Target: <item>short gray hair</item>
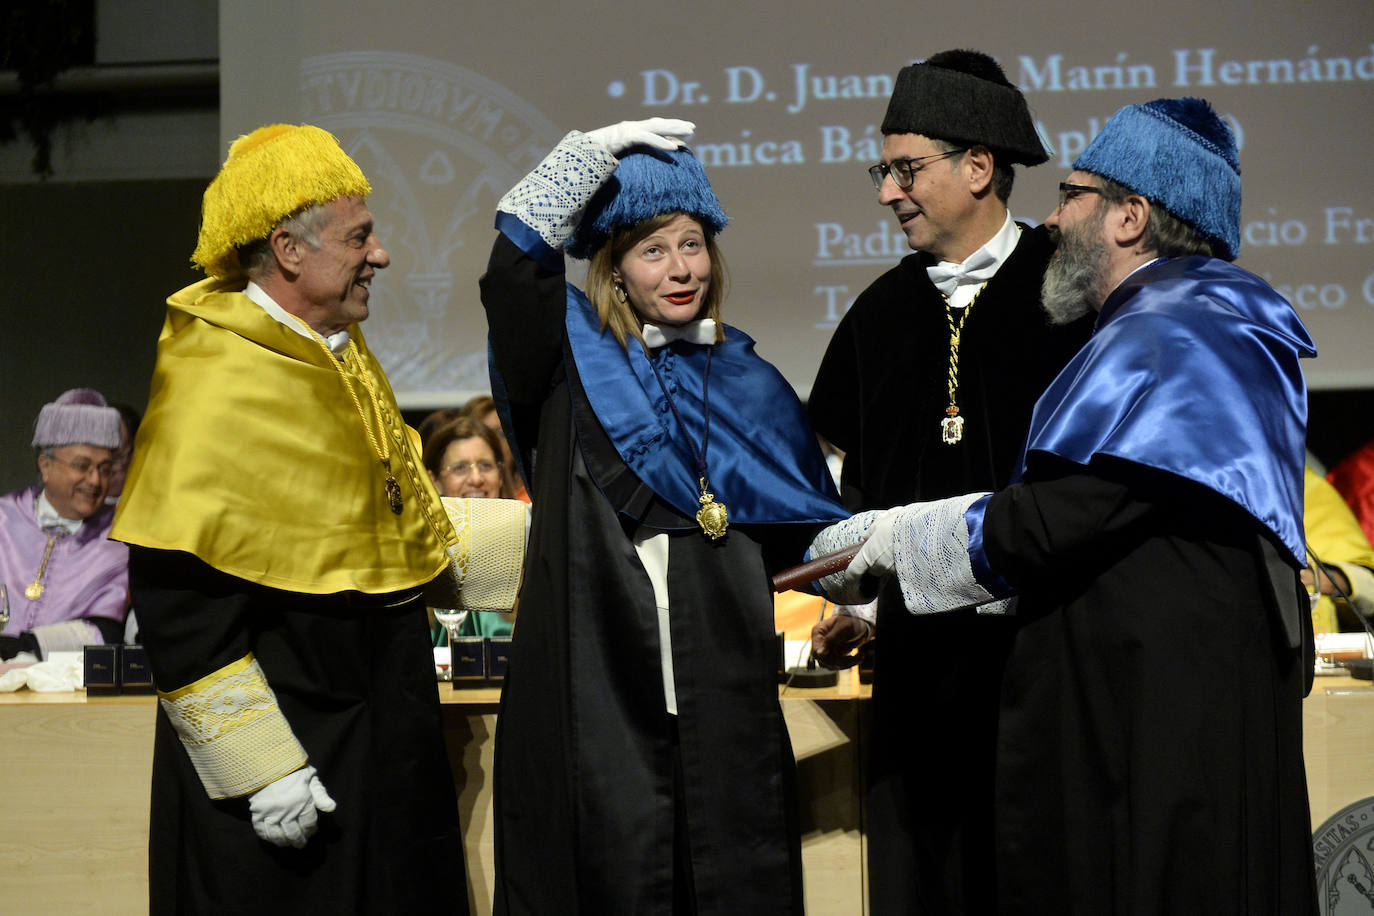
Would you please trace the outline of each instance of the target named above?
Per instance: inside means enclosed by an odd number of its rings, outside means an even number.
[[[294,237],[316,250],[321,247],[320,232],[328,217],[327,204],[316,204],[307,207],[285,218],[273,230],[284,228]],[[275,257],[269,241],[271,233],[267,237],[250,242],[239,248],[239,261],[248,277],[255,281],[267,276],[275,266]]]
[[[1200,254],[1212,257],[1216,256],[1212,242],[1187,223],[1177,217],[1156,201],[1151,200],[1149,213],[1142,243],[1151,251],[1160,257],[1179,258]],[[1102,197],[1105,202],[1120,203],[1130,195],[1144,196],[1113,180],[1099,175],[1101,181]]]

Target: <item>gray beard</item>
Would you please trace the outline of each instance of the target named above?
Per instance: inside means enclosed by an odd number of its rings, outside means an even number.
[[[1091,223],[1067,233],[1060,233],[1057,253],[1048,266],[1042,284],[1042,306],[1053,325],[1068,324],[1098,308],[1105,297],[1108,268],[1108,248],[1101,239],[1099,219],[1094,227]]]

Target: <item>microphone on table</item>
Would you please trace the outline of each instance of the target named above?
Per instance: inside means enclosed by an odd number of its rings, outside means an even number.
[[[1312,597],[1312,606],[1315,607],[1320,594],[1321,576],[1325,574],[1337,593],[1332,597],[1344,600],[1358,621],[1363,627],[1368,638],[1374,643],[1374,628],[1356,606],[1344,589],[1325,571],[1328,567],[1313,550],[1310,544],[1305,542],[1306,549],[1313,563],[1308,566],[1313,570],[1314,586],[1318,591]],[[1353,678],[1365,680],[1374,680],[1374,660],[1366,657],[1346,660],[1343,664]]]

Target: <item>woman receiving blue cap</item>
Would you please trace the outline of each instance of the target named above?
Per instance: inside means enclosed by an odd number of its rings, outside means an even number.
[[[727,220],[700,164],[684,145],[693,124],[655,118],[569,135],[498,204],[496,244],[480,288],[489,319],[494,392],[535,508],[521,601],[498,724],[496,752],[496,912],[696,913],[803,912],[792,753],[778,703],[770,573],[801,561],[811,534],[829,520],[846,517],[795,393],[742,332],[720,322],[725,268],[715,241]],[[564,281],[564,254],[589,260],[585,293]]]

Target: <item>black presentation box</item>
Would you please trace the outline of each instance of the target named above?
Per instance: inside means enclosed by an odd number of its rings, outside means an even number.
[[[479,681],[486,678],[484,637],[460,637],[450,641],[452,683],[456,686],[461,682]]]
[[[123,693],[154,693],[155,689],[151,671],[148,665],[145,648],[140,645],[125,645],[120,648],[120,686]]]
[[[511,641],[510,637],[489,637],[486,641],[486,678],[491,679],[504,679],[506,673]]]
[[[88,695],[101,696],[116,695],[120,693],[120,645],[87,645],[83,650],[84,684]]]

